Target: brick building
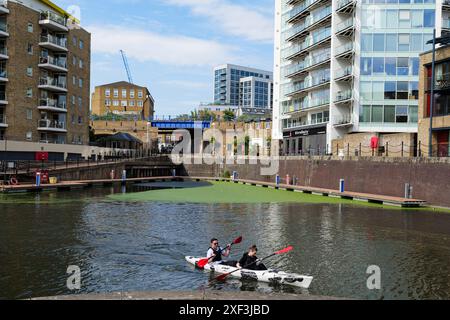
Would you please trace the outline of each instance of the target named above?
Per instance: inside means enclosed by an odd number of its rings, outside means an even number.
[[[78,21],[63,10],[49,1],[31,0],[13,1],[0,1],[0,140],[37,143],[41,145],[48,144],[87,145],[89,141],[89,109],[91,36],[87,31],[81,28]]]
[[[119,82],[102,85],[95,88],[95,91],[92,95],[92,115],[103,116],[110,113],[123,116],[135,117],[138,120],[147,120],[152,118],[154,114],[154,105],[155,101],[147,88],[123,81]]]

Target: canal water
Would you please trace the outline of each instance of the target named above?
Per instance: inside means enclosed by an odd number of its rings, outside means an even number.
[[[105,293],[121,291],[173,291],[208,290],[279,292],[367,299],[450,299],[450,215],[445,213],[357,206],[346,204],[185,204],[149,202],[127,203],[108,200],[107,195],[124,192],[120,187],[66,192],[0,196],[0,298],[18,298],[87,293]],[[296,249],[289,254],[267,261],[266,265],[285,271],[311,275],[315,278],[309,290],[230,279],[223,283],[216,282],[210,274],[193,268],[183,260],[186,255],[205,256],[211,237],[218,237],[223,245],[240,235],[244,236],[244,242],[233,249],[233,258],[238,259],[249,245],[258,244],[260,257],[291,244]],[[67,269],[71,264],[81,268],[81,289],[74,291],[67,289]],[[367,285],[367,268],[374,265],[381,269],[381,290],[368,290]]]

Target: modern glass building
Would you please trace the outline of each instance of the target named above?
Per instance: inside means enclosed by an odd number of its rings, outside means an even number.
[[[256,81],[263,83],[270,83],[273,79],[273,74],[272,72],[228,64],[219,66],[214,69],[215,76],[214,95],[214,104],[224,105],[239,106],[241,89],[240,91],[241,79],[246,78],[252,78],[251,83],[255,85]],[[267,95],[270,95],[270,89],[267,90]],[[252,89],[257,87],[252,85]],[[264,88],[263,93],[264,95]]]
[[[351,133],[365,132],[370,133],[418,133],[419,54],[432,48],[425,43],[432,38],[433,28],[437,28],[438,36],[449,24],[449,8],[447,0],[368,0],[276,0],[275,74],[274,105],[274,139],[283,139],[284,154],[321,154],[331,152],[332,141]]]
[[[273,105],[273,81],[270,79],[266,79],[254,77],[248,77],[240,79],[240,85],[239,106],[246,108],[256,108],[271,109]]]

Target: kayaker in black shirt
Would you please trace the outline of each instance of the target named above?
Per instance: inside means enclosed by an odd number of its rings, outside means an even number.
[[[252,270],[267,270],[266,266],[262,263],[258,262],[258,259],[256,255],[257,253],[257,247],[258,246],[254,245],[253,246],[249,248],[248,252],[244,254],[240,261],[237,263],[236,267],[242,269],[242,268]]]

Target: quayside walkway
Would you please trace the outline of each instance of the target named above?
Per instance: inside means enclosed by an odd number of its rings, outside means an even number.
[[[418,199],[412,199],[397,197],[364,193],[352,192],[341,192],[337,190],[319,188],[294,185],[281,184],[259,181],[240,179],[235,180],[226,178],[208,177],[167,176],[161,177],[130,178],[125,180],[119,179],[85,180],[60,182],[55,184],[46,184],[38,186],[32,184],[28,184],[8,186],[1,186],[1,192],[5,193],[18,192],[37,192],[53,190],[65,190],[80,189],[97,186],[105,186],[164,181],[221,181],[225,182],[246,184],[256,186],[304,193],[366,202],[387,205],[403,207],[420,207],[426,204],[426,201]]]

